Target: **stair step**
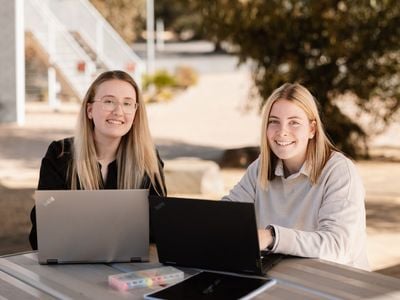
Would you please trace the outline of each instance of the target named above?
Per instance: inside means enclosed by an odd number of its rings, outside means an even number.
[[[75,39],[81,47],[87,54],[92,60],[94,62],[95,62],[97,70],[98,69],[102,69],[107,70],[107,68],[105,64],[99,60],[98,56],[95,50],[92,49],[89,45],[84,39],[78,31],[70,31],[70,33]]]

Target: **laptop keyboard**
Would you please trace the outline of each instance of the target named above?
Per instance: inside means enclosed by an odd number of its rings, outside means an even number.
[[[284,254],[270,253],[261,253],[264,255],[261,257],[262,261],[262,268],[264,272],[266,272],[268,271],[282,260],[285,256]]]

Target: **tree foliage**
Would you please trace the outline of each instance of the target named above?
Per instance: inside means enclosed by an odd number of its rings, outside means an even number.
[[[180,0],[182,1],[174,1],[173,3],[169,0],[155,0],[154,6],[155,8],[155,17],[158,19],[162,19],[164,23],[165,29],[173,32],[177,34],[178,38],[182,38],[182,33],[191,31],[190,38],[195,39],[203,38],[202,17],[199,11],[196,11],[196,5],[190,1]]]
[[[237,51],[240,64],[249,60],[253,62],[253,75],[255,86],[264,100],[269,96],[274,89],[286,82],[298,82],[310,89],[319,101],[323,118],[329,135],[342,150],[353,156],[365,153],[368,134],[354,121],[342,114],[334,100],[340,95],[349,94],[356,96],[356,104],[363,109],[372,113],[377,118],[386,122],[400,106],[400,6],[397,0],[349,0],[345,1],[327,0],[224,0],[216,1],[188,0],[202,15],[204,30],[215,39],[229,42]],[[375,109],[374,100],[379,99],[380,109]]]
[[[145,26],[146,6],[146,0],[89,0],[96,8],[113,27],[122,37],[126,42],[130,43],[137,39]]]

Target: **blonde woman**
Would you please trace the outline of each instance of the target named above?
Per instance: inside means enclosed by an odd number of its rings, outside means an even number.
[[[369,269],[366,252],[366,237],[365,194],[362,182],[354,164],[334,147],[325,134],[314,97],[306,88],[298,84],[287,83],[275,90],[265,103],[262,114],[261,152],[259,158],[249,166],[244,176],[223,200],[255,203],[259,232],[260,249],[272,252],[312,258],[320,258],[364,269]]]
[[[38,188],[40,190],[65,189],[83,189],[87,190],[104,189],[123,189],[150,188],[150,194],[166,195],[166,191],[163,173],[163,164],[155,149],[149,129],[146,111],[137,85],[130,75],[122,71],[109,71],[98,76],[89,88],[82,103],[78,119],[76,132],[74,137],[52,142],[42,160]],[[37,250],[35,207],[31,213],[32,228],[29,238],[32,248]]]

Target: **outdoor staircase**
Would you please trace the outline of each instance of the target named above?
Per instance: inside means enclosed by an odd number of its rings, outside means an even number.
[[[79,31],[71,31],[70,33],[74,38],[76,41],[80,46],[86,53],[96,65],[96,69],[98,72],[102,72],[108,70],[108,69],[104,62],[102,62],[97,53],[85,40],[81,35]]]
[[[58,81],[69,89],[79,99],[83,99],[86,91],[93,79],[100,73],[106,70],[123,70],[131,74],[140,86],[144,65],[141,60],[123,40],[119,35],[87,0],[25,0],[25,28],[30,45],[34,45],[36,50],[41,53],[41,57],[45,59],[47,66],[55,69]]]

